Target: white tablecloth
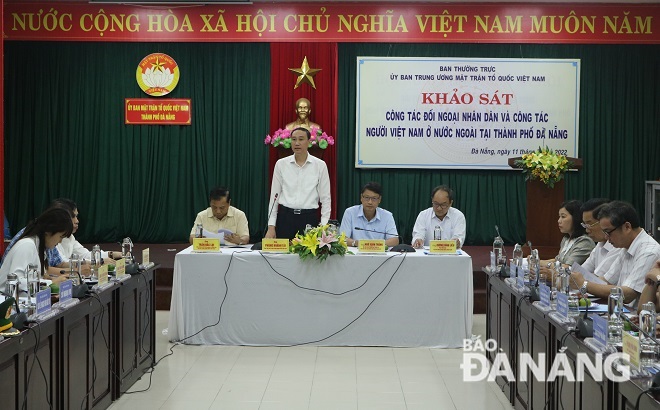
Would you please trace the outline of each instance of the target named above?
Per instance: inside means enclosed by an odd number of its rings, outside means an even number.
[[[332,256],[322,262],[315,260],[301,261],[296,254],[267,254],[249,250],[224,248],[222,253],[205,254],[193,252],[191,246],[175,256],[173,291],[170,310],[169,333],[170,340],[193,344],[210,344],[272,346],[308,344],[330,346],[459,347],[463,345],[463,339],[471,337],[473,304],[472,259],[468,254],[433,256],[422,253]],[[317,290],[339,294],[322,293]]]

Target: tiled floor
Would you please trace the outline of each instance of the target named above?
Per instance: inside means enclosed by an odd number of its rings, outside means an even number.
[[[145,376],[132,387],[131,391],[148,390],[125,395],[111,406],[111,410],[128,409],[183,409],[262,410],[335,409],[339,410],[364,409],[384,410],[469,409],[508,409],[512,408],[495,383],[485,382],[464,382],[459,365],[463,359],[463,349],[395,348],[369,347],[284,347],[180,346],[173,348],[174,354],[164,359],[156,366],[149,389],[149,375]],[[170,345],[161,331],[167,327],[169,311],[157,311],[157,358],[167,354]],[[485,335],[485,315],[475,315],[473,329],[475,335]]]

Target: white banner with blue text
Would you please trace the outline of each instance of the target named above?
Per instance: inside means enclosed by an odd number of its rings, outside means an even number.
[[[578,157],[580,59],[510,59],[379,57],[357,57],[356,128],[356,153],[355,164],[357,168],[510,169],[507,160],[546,146],[570,157]]]

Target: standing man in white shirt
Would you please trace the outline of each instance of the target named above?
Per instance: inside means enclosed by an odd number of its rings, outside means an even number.
[[[269,205],[268,227],[265,238],[284,238],[293,239],[297,232],[303,232],[307,224],[314,226],[321,224],[327,224],[330,217],[331,207],[330,182],[327,166],[324,161],[313,156],[308,152],[311,135],[309,130],[302,128],[296,128],[291,133],[291,146],[293,155],[278,160],[274,168]],[[320,201],[321,207],[320,219],[318,210]]]
[[[455,240],[457,249],[461,247],[464,243],[466,234],[466,222],[464,214],[460,211],[452,207],[454,196],[453,191],[447,185],[441,185],[433,189],[431,197],[431,207],[420,212],[413,227],[412,244],[414,248],[421,248],[428,245],[433,238],[435,227],[439,226],[442,232],[441,237],[442,240]]]

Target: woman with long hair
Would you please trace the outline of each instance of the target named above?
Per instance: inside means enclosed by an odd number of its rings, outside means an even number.
[[[71,235],[73,228],[71,212],[62,208],[49,208],[28,224],[24,231],[7,255],[4,262],[0,268],[0,290],[5,288],[8,273],[16,273],[21,283],[21,287],[25,289],[26,283],[25,279],[26,269],[29,264],[34,264],[43,276],[48,267],[46,249],[53,249],[63,238]]]
[[[594,241],[587,235],[585,229],[582,225],[581,201],[574,200],[570,200],[561,204],[558,214],[558,227],[560,231],[564,236],[561,241],[559,254],[553,259],[541,261],[541,272],[542,276],[551,272],[554,267],[555,262],[559,261],[563,267],[572,266],[574,262],[580,264],[584,263],[589,256],[595,245]]]

